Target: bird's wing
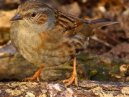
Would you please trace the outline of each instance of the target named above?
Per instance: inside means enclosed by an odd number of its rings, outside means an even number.
[[[92,30],[93,32],[93,29],[99,28],[105,26],[112,25],[118,23],[118,22],[110,20],[111,19],[104,18],[92,20],[89,20],[81,19],[77,17],[70,15],[69,15],[65,13],[59,12],[61,11],[56,11],[57,17],[56,16],[57,20],[57,24],[61,26],[61,27],[65,29],[64,31],[64,35],[69,35],[67,36],[72,35],[76,35],[77,33],[81,33],[87,36],[89,36],[93,35]]]
[[[71,15],[69,15],[65,13],[59,12],[61,11],[56,11],[56,15],[58,15],[56,17],[57,21],[57,25],[61,26],[64,30],[64,34],[66,35],[67,33],[67,35],[70,34],[70,35],[74,34],[78,26],[80,26],[84,23],[77,17],[75,17]]]

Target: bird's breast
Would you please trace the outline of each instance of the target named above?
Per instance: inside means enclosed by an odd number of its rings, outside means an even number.
[[[59,35],[60,37],[55,38],[51,36],[53,34],[50,34],[50,35],[44,32],[40,33],[36,33],[32,31],[34,30],[28,31],[28,27],[27,29],[23,28],[18,28],[18,26],[16,30],[16,27],[14,31],[11,31],[13,35],[10,36],[16,35],[14,36],[17,36],[12,38],[12,39],[14,42],[14,44],[19,52],[20,52],[23,57],[32,63],[42,65],[40,64],[46,63],[44,64],[55,65],[62,64],[69,61],[70,57],[70,53],[65,49],[68,49],[68,45],[63,45],[61,36]]]

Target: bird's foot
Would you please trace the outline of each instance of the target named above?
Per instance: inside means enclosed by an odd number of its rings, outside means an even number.
[[[63,84],[64,83],[66,87],[72,84],[73,83],[75,83],[76,87],[78,85],[77,74],[75,73],[73,73],[71,77],[65,80],[63,80]]]
[[[40,72],[42,71],[39,70],[37,71],[36,71],[34,75],[32,77],[28,77],[22,80],[25,81],[33,81],[37,79],[38,82],[39,80]]]
[[[33,81],[37,79],[37,81],[41,81],[39,79],[41,71],[42,71],[43,67],[43,66],[39,68],[32,77],[28,77],[22,80],[25,81]]]

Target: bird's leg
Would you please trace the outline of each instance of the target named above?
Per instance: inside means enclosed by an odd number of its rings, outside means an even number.
[[[74,81],[75,85],[78,85],[77,73],[76,68],[76,56],[73,61],[73,70],[72,75],[69,79],[63,80],[63,83],[65,83],[65,86],[68,86],[71,85]]]
[[[35,73],[32,77],[28,77],[23,80],[24,81],[34,81],[35,79],[39,80],[39,77],[41,72],[45,65],[42,65]]]

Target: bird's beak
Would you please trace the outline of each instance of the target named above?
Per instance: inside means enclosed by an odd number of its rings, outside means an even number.
[[[11,18],[11,21],[22,20],[22,17],[18,14],[15,15],[15,16]]]

